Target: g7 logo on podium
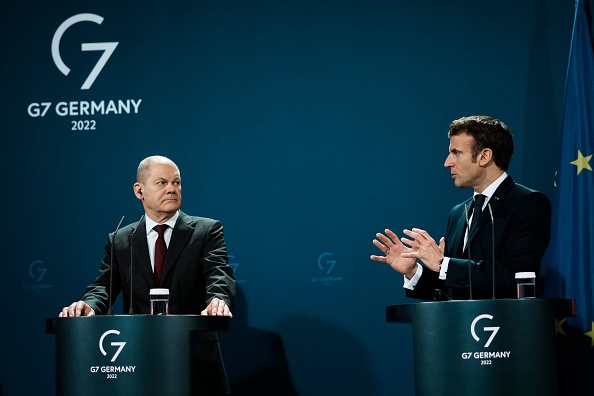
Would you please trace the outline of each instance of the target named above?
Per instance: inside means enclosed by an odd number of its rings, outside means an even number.
[[[93,22],[100,25],[103,22],[104,18],[96,14],[85,13],[72,16],[63,22],[58,28],[53,36],[51,48],[52,56],[57,68],[66,76],[69,74],[70,70],[63,61],[61,57],[59,48],[61,39],[66,30],[76,23],[83,22]],[[83,84],[80,90],[86,90],[90,88],[120,42],[102,42],[98,43],[81,43],[81,51],[105,51],[96,64]]]
[[[121,335],[119,334],[121,333],[117,330],[109,330],[105,332],[104,332],[99,341],[99,348],[101,352],[104,356],[108,355],[103,346],[103,344],[105,337],[111,334]],[[117,358],[123,349],[126,344],[126,342],[111,342],[110,346],[118,346],[118,348],[111,360],[111,362],[114,362]]]
[[[476,317],[473,321],[471,325],[471,333],[474,339],[478,342],[481,339],[477,335],[475,329],[476,325],[479,321],[483,319],[487,319],[492,320],[494,316],[487,314],[483,314]],[[500,328],[501,327],[484,327],[483,330],[492,332],[488,340],[484,346],[486,348],[488,348],[495,337]]]

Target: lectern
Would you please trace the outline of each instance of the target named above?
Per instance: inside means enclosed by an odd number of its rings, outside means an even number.
[[[229,318],[193,315],[118,315],[66,318],[51,318],[46,320],[46,333],[56,334],[56,394],[61,396],[130,395],[199,395],[199,385],[192,380],[197,357],[193,345],[199,333],[229,330]]]
[[[390,306],[386,308],[387,322],[413,322],[413,342],[416,395],[494,395],[498,396],[527,395],[557,395],[556,332],[555,320],[575,315],[575,300],[549,299],[501,299],[489,300],[427,302]]]

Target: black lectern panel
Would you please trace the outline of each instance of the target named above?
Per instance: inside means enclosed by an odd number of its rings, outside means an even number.
[[[574,300],[522,299],[503,299],[499,300],[487,300],[428,302],[386,307],[387,322],[412,322],[416,395],[495,395],[500,396],[523,395],[557,395],[555,318],[562,318],[575,315]]]
[[[46,333],[54,333],[56,337],[56,394],[68,396],[121,395],[191,395],[199,394],[199,390],[190,388],[194,355],[191,350],[192,342],[199,332],[208,332],[229,330],[229,318],[192,315],[166,315],[162,316],[142,315],[126,316],[102,316],[67,318],[51,318],[46,320]]]

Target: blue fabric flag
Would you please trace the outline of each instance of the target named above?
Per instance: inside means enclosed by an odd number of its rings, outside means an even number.
[[[561,320],[556,324],[559,352],[559,374],[560,394],[591,394],[594,384],[594,235],[594,176],[592,155],[594,151],[594,56],[590,31],[583,0],[576,0],[576,8],[565,90],[560,147],[553,201],[552,236],[547,256],[545,295],[549,297],[575,299],[577,311],[576,317]]]

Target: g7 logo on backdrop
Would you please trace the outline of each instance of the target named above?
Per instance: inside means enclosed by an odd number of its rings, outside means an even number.
[[[51,48],[52,56],[57,68],[66,76],[70,73],[70,69],[63,61],[60,54],[60,42],[62,37],[68,28],[77,23],[82,22],[93,22],[100,25],[103,22],[104,18],[96,14],[85,13],[72,16],[63,22],[58,28],[53,36]],[[86,90],[90,88],[113,53],[119,42],[100,42],[96,43],[81,43],[81,51],[103,51],[103,55],[99,59],[97,63],[83,84],[80,90]]]
[[[117,330],[109,330],[105,332],[104,332],[101,337],[99,341],[99,348],[102,354],[106,357],[107,353],[105,350],[103,345],[105,337],[111,334],[121,335],[119,334],[121,333]],[[111,362],[114,362],[121,352],[126,344],[126,342],[111,342],[110,346],[117,346],[118,348],[114,355],[111,359]]]
[[[31,263],[29,267],[29,276],[37,282],[41,282],[47,272],[47,268],[42,260],[36,260]]]
[[[324,274],[329,275],[334,267],[337,261],[335,260],[329,259],[334,255],[330,252],[326,252],[321,254],[318,258],[318,266],[322,271],[326,271]],[[328,260],[324,258],[329,257]]]

